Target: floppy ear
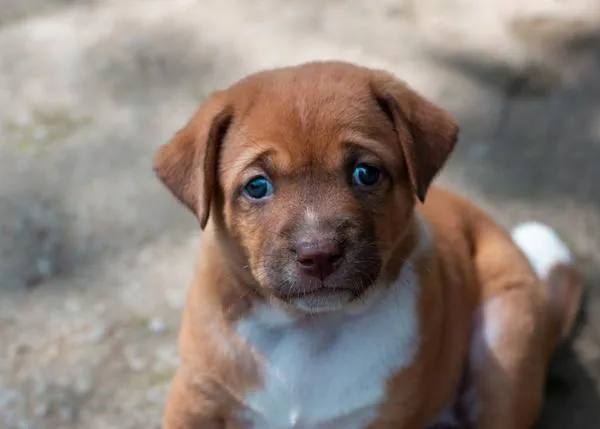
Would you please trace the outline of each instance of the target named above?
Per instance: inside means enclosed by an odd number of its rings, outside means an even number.
[[[385,72],[375,72],[371,87],[378,104],[393,123],[403,155],[406,161],[410,181],[414,191],[421,202],[425,200],[426,194],[433,180],[443,166],[453,150],[458,137],[459,128],[455,121],[449,113],[426,99],[408,87],[404,82]]]
[[[225,103],[222,93],[217,93],[203,105],[185,127],[179,130],[170,141],[158,149],[154,158],[154,171],[161,181],[179,201],[195,213],[199,220],[202,230],[206,226],[210,213],[212,199],[217,186],[218,162],[218,157],[221,144],[232,118],[232,108]]]

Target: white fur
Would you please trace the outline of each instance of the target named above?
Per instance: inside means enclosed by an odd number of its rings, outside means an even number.
[[[264,383],[259,390],[251,392],[246,398],[247,409],[244,416],[250,429],[358,429],[366,427],[376,415],[376,408],[385,397],[386,383],[392,374],[412,363],[419,346],[418,300],[419,286],[412,264],[420,248],[403,268],[398,280],[383,294],[367,304],[360,313],[336,311],[298,320],[271,306],[263,306],[254,314],[237,325],[237,332],[249,343],[264,362],[263,371]]]
[[[307,223],[309,227],[314,228],[318,227],[319,223],[319,219],[317,214],[315,210],[311,207],[306,207],[305,210],[305,214],[304,219],[306,224]]]
[[[560,238],[554,230],[548,226],[537,222],[526,222],[513,229],[512,233],[512,237],[514,241],[522,250],[526,255],[538,276],[543,279],[547,278],[549,272],[554,264],[560,262],[568,264],[572,262],[572,255],[568,247]]]

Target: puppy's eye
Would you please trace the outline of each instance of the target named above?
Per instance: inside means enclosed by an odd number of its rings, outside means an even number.
[[[353,184],[363,187],[371,187],[375,185],[379,182],[381,175],[381,171],[376,167],[363,163],[358,163],[355,167],[353,171]]]
[[[261,200],[270,197],[273,193],[273,186],[271,182],[267,177],[263,176],[257,176],[249,181],[244,187],[243,190],[244,194],[251,199],[256,200]]]

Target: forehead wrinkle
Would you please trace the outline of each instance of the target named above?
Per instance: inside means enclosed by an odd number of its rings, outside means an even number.
[[[277,97],[254,104],[252,111],[248,111],[241,126],[243,135],[253,134],[253,139],[246,138],[247,142],[258,141],[271,141],[276,149],[275,157],[278,170],[289,172],[308,166],[313,166],[328,169],[336,169],[342,167],[344,155],[343,150],[344,136],[359,136],[364,139],[363,135],[381,134],[378,125],[379,121],[372,108],[377,107],[364,97],[348,93],[347,88],[336,85],[332,88],[328,79],[324,82],[315,82],[312,78],[310,84],[306,81],[294,82],[294,85],[276,85],[263,92]]]
[[[343,142],[344,150],[347,151],[353,148],[369,152],[384,161],[387,160],[394,160],[397,156],[396,151],[392,149],[389,145],[383,144],[380,140],[367,137],[359,133],[349,133],[344,135]]]
[[[310,155],[316,165],[323,166],[330,169],[342,167],[346,158],[346,144],[351,143],[364,148],[383,160],[396,160],[396,154],[393,148],[386,144],[390,137],[375,124],[371,115],[367,112],[353,109],[348,110],[331,114],[322,111],[322,122],[316,124],[310,135]]]
[[[241,172],[246,170],[252,166],[258,164],[262,160],[268,160],[273,150],[265,145],[257,144],[256,146],[244,151],[230,163],[221,165],[223,170],[230,170],[238,172]]]
[[[298,120],[300,129],[303,130],[309,126],[310,119],[309,114],[310,116],[310,109],[309,105],[312,104],[308,102],[306,95],[301,95],[296,97],[294,105],[294,110]]]
[[[294,121],[284,129],[288,143],[287,148],[290,152],[290,157],[295,168],[310,166],[338,166],[340,158],[341,146],[342,141],[339,136],[343,133],[344,123],[351,123],[344,119],[345,114],[338,108],[328,108],[308,97],[299,97],[293,104],[291,115]]]

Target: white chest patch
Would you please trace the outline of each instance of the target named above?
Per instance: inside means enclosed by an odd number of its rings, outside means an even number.
[[[386,392],[386,382],[392,374],[409,365],[413,360],[419,345],[418,304],[419,285],[411,263],[407,263],[398,280],[381,296],[359,314],[322,314],[300,321],[290,319],[275,308],[265,306],[237,325],[237,331],[253,348],[262,359],[264,382],[261,389],[249,393],[246,397],[245,429],[362,429],[373,420]]]

